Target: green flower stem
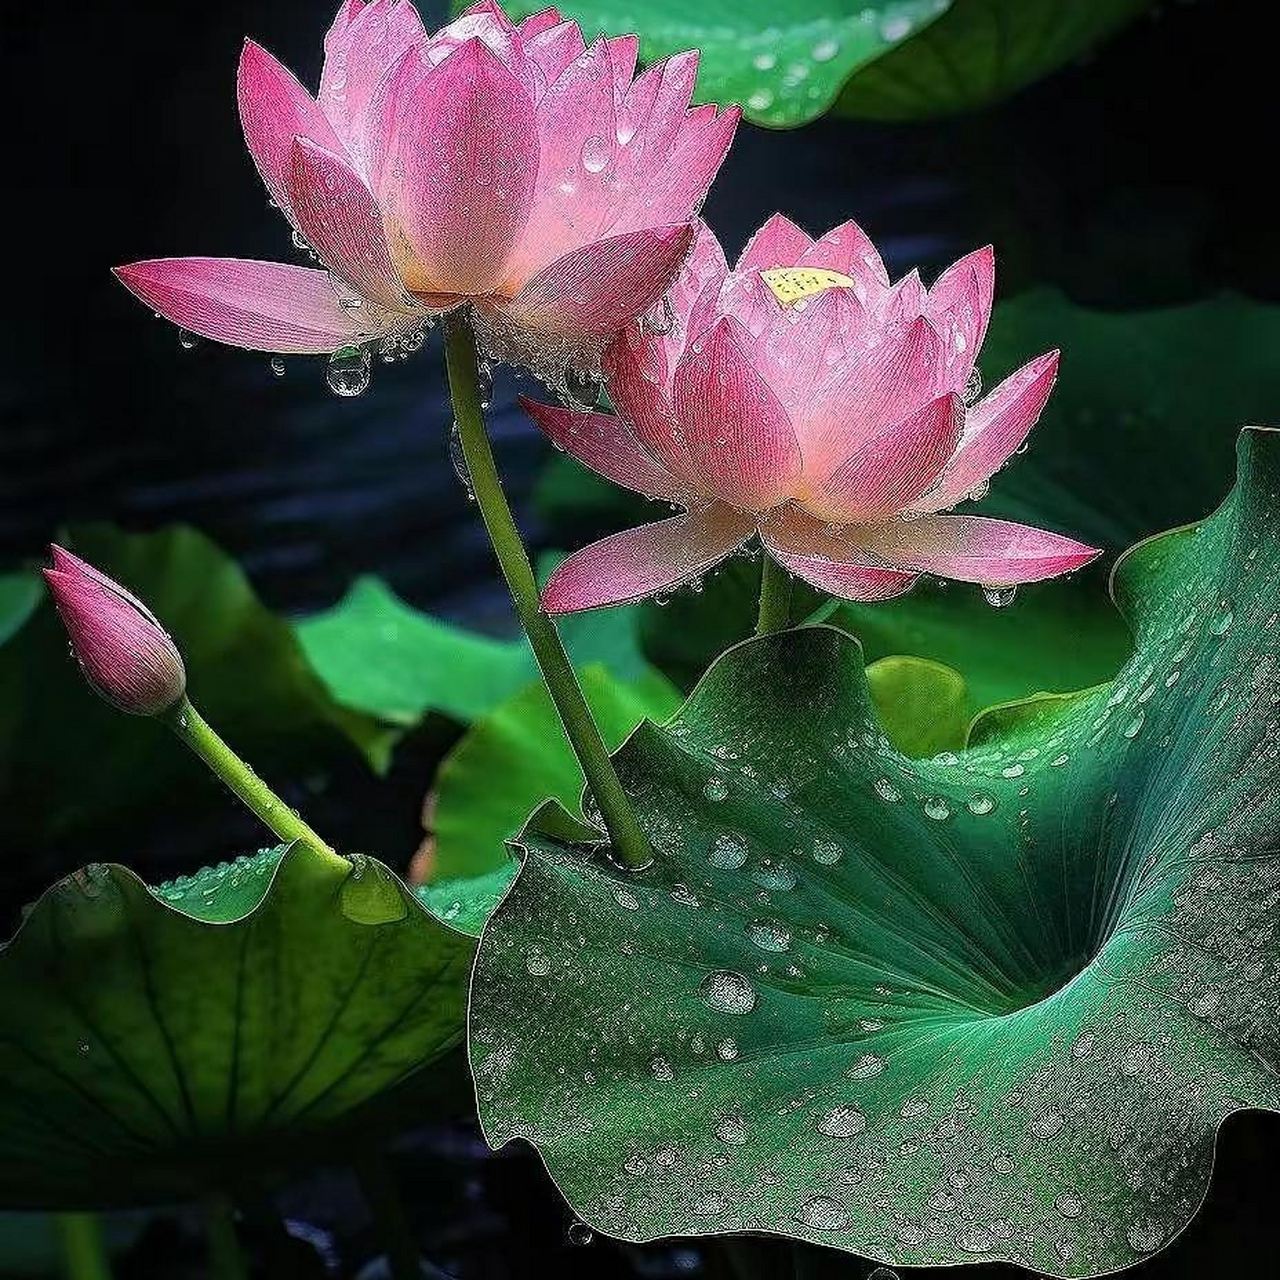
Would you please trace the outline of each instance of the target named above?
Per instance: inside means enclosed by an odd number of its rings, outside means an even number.
[[[210,1195],[203,1200],[202,1204],[209,1258],[209,1272],[212,1280],[249,1280],[249,1270],[241,1248],[236,1229],[234,1207],[229,1199],[222,1195]]]
[[[379,1240],[386,1252],[387,1263],[393,1280],[421,1280],[421,1257],[420,1250],[407,1217],[388,1163],[380,1152],[370,1151],[364,1153],[354,1164],[362,1194],[373,1218]]]
[[[320,853],[345,863],[305,821],[270,789],[248,764],[231,749],[185,697],[166,717],[167,722],[177,735],[282,842],[301,841]]]
[[[56,1219],[61,1242],[67,1280],[112,1280],[112,1274],[100,1220],[93,1213],[59,1213]]]
[[[758,619],[756,635],[764,635],[784,629],[789,625],[793,581],[791,575],[765,551],[762,555],[762,571]]]
[[[649,844],[636,819],[553,622],[540,608],[536,579],[501,484],[485,427],[481,402],[475,336],[466,312],[458,309],[445,317],[443,324],[447,370],[458,431],[472,491],[523,626],[553,702],[619,856],[627,866],[642,867],[653,861]]]

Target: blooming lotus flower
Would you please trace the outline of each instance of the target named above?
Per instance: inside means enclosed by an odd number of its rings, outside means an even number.
[[[53,565],[43,571],[58,612],[68,632],[74,654],[89,685],[119,709],[134,715],[155,716],[175,706],[186,694],[186,669],[177,647],[150,610],[122,586],[56,544],[50,548]]]
[[[485,0],[432,36],[409,0],[344,0],[328,35],[318,97],[314,99],[270,53],[247,41],[239,67],[239,105],[247,144],[271,196],[324,269],[236,259],[186,258],[139,262],[116,270],[121,280],[148,305],[185,329],[231,345],[278,353],[330,353],[379,338],[390,346],[419,334],[431,317],[464,303],[473,303],[490,353],[543,369],[596,358],[612,336],[662,298],[690,245],[693,216],[730,144],[740,112],[690,104],[699,55],[692,51],[654,65],[633,81],[639,41],[635,35],[599,39],[586,48],[578,27],[550,8],[514,26],[492,0]]]
[[[1059,353],[1039,356],[971,407],[967,401],[993,301],[994,259],[989,248],[960,259],[926,291],[915,271],[892,286],[878,253],[858,226],[847,222],[816,241],[778,214],[755,235],[731,273],[716,239],[704,226],[672,294],[674,322],[667,333],[632,325],[603,356],[608,389],[619,416],[571,411],[525,401],[525,407],[554,442],[608,480],[685,508],[679,515],[605,538],[568,558],[553,575],[543,595],[544,609],[557,614],[639,599],[689,581],[755,537],[783,567],[829,594],[853,600],[883,600],[904,592],[924,573],[1001,588],[1069,572],[1090,561],[1098,551],[1059,535],[997,519],[941,513],[985,492],[988,480],[1021,445],[1051,394]]]

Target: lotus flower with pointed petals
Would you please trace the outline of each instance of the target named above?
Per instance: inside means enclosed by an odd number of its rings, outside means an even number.
[[[233,259],[186,258],[146,261],[119,268],[118,276],[143,301],[185,329],[231,345],[279,353],[328,353],[365,342],[419,333],[425,319],[463,303],[473,303],[491,351],[537,368],[597,354],[613,336],[662,297],[690,246],[693,216],[730,144],[739,112],[690,105],[698,54],[685,53],[651,67],[635,80],[637,37],[602,38],[586,48],[578,27],[550,8],[514,26],[492,0],[485,0],[432,36],[409,0],[344,0],[328,37],[317,99],[265,50],[247,41],[239,70],[239,103],[247,144],[270,193],[324,269]]]
[[[1079,568],[1098,552],[1062,536],[997,519],[940,513],[983,492],[989,479],[1023,442],[1050,395],[1059,361],[1056,351],[1035,359],[970,408],[965,399],[993,303],[993,254],[984,248],[956,262],[926,291],[915,272],[892,286],[873,243],[850,222],[815,241],[779,214],[758,232],[731,273],[713,235],[703,226],[672,294],[674,322],[668,333],[633,325],[605,351],[604,367],[617,416],[576,412],[525,401],[526,408],[554,442],[606,478],[649,497],[664,498],[686,509],[680,515],[605,538],[568,558],[550,579],[542,600],[549,613],[570,612],[642,598],[691,580],[756,536],[786,569],[832,595],[855,600],[887,599],[907,590],[922,573],[999,587],[1047,578]]]

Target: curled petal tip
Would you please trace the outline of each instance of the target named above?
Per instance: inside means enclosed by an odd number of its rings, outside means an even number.
[[[170,709],[185,696],[186,671],[178,648],[148,609],[122,586],[56,544],[49,549],[53,565],[42,571],[59,615],[69,635],[71,647],[87,681],[100,694],[123,712],[153,717]]]

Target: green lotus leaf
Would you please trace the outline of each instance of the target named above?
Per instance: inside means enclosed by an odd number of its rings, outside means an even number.
[[[273,849],[152,889],[123,867],[96,864],[56,884],[30,909],[15,937],[0,952],[0,1207],[99,1208],[192,1197],[279,1169],[309,1150],[328,1149],[338,1127],[363,1128],[386,1091],[418,1080],[461,1039],[471,941],[438,923],[388,869],[370,858],[354,858],[351,867],[297,845]]]
[[[838,114],[886,120],[912,120],[957,114],[992,105],[1092,49],[1151,6],[1151,0],[1090,0],[1086,3],[1064,4],[1057,0],[954,0],[946,13],[935,23],[860,72],[848,83],[837,104]]]
[[[1280,676],[1275,586],[1280,569],[1280,432],[1244,432],[1236,489],[1209,520],[1138,544],[1115,571],[1115,599],[1136,633],[1131,656],[1112,683],[1068,697],[1034,699],[985,715],[965,752],[917,763],[889,748],[872,713],[857,642],[833,627],[809,627],[746,643],[723,656],[666,728],[642,725],[615,757],[659,856],[647,872],[625,872],[590,847],[528,828],[520,872],[480,940],[468,1026],[482,1125],[494,1147],[519,1136],[534,1144],[573,1209],[594,1228],[631,1240],[749,1230],[772,1232],[907,1266],[1003,1258],[1054,1276],[1088,1276],[1125,1266],[1159,1249],[1184,1227],[1205,1196],[1219,1123],[1238,1108],[1280,1108],[1280,747]]]
[[[413,727],[432,711],[466,724],[487,713],[539,675],[531,649],[523,639],[495,639],[437,619],[406,604],[377,578],[360,578],[335,608],[302,620],[296,629],[307,658],[339,703],[404,729]],[[635,635],[634,611],[622,609],[567,619],[561,630],[567,648],[576,663],[603,662],[625,679],[645,668]]]
[[[82,861],[87,838],[99,856],[125,856],[150,832],[170,826],[179,808],[188,827],[225,809],[225,797],[196,760],[176,746],[168,730],[153,720],[124,716],[92,693],[69,654],[65,631],[35,574],[12,578],[27,585],[28,615],[0,645],[0,800],[6,817],[6,848],[29,858],[46,848],[56,850],[66,866]],[[241,752],[272,780],[320,779],[335,767],[349,767],[358,750],[370,764],[385,764],[391,737],[376,720],[336,704],[309,666],[289,626],[265,608],[234,561],[194,529],[178,525],[153,534],[127,535],[106,526],[73,527],[67,538],[73,549],[145,600],[175,638],[184,654],[192,696]]]
[[[506,841],[518,833],[531,811],[549,796],[576,810],[585,782],[544,685],[536,681],[473,725],[442,762],[436,777],[436,802],[432,826],[435,840],[431,880],[451,880],[485,873],[507,864]],[[581,672],[582,688],[608,747],[615,748],[644,717],[664,718],[678,707],[681,697],[665,678],[653,671],[629,684],[615,679],[603,666],[593,665]]]
[[[866,677],[871,705],[883,733],[895,749],[910,757],[930,756],[964,746],[972,712],[970,695],[964,678],[952,668],[930,660],[907,656],[889,656],[867,666]]]
[[[588,41],[599,31],[613,35],[638,31],[641,58],[649,63],[692,48],[702,52],[695,100],[741,104],[748,119],[765,126],[793,127],[818,117],[832,104],[850,75],[907,40],[945,12],[952,0],[786,0],[780,5],[734,4],[729,0],[711,0],[694,8],[677,0],[641,0],[640,4],[613,0],[572,0],[559,8],[564,17],[578,20]],[[537,0],[518,0],[505,6],[513,20],[540,11]],[[466,6],[456,0],[455,11]]]

